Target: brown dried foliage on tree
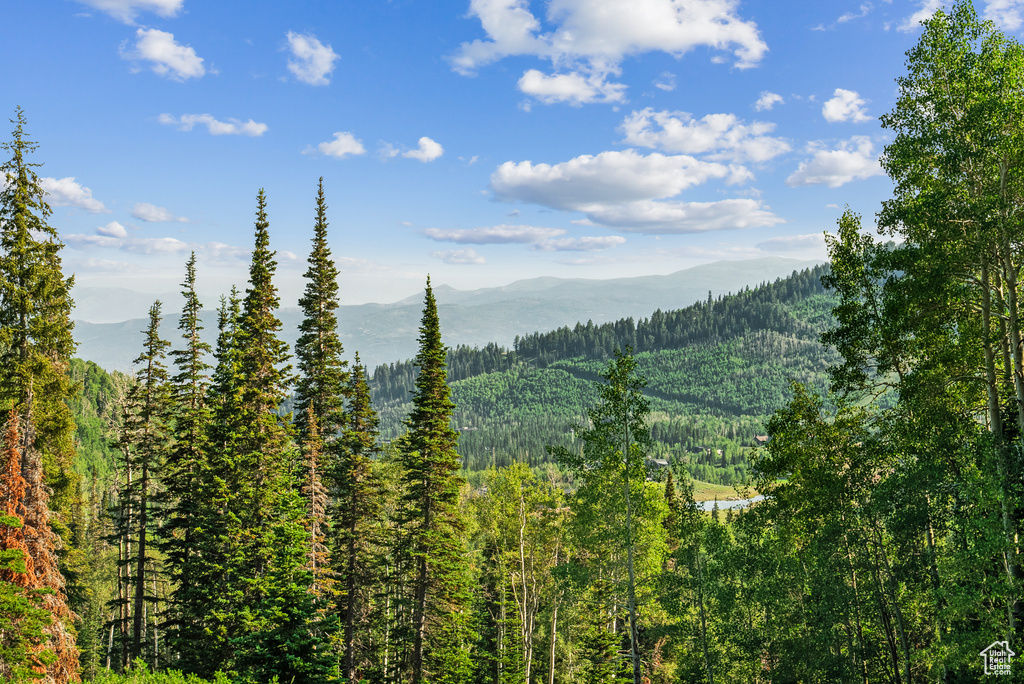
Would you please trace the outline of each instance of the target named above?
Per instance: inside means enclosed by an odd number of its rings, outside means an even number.
[[[9,416],[3,447],[0,493],[6,514],[19,518],[23,524],[21,528],[5,527],[0,535],[0,548],[7,549],[17,548],[25,554],[26,573],[1,572],[0,579],[30,589],[49,590],[42,596],[42,605],[53,617],[51,624],[45,628],[48,638],[45,648],[57,657],[47,668],[37,668],[44,684],[63,684],[79,681],[78,651],[75,645],[75,634],[70,625],[74,617],[68,606],[64,588],[64,579],[58,568],[57,551],[61,542],[50,525],[49,489],[44,483],[40,453],[32,446],[34,439],[30,421],[26,421],[26,429],[19,430],[19,416],[13,408]]]

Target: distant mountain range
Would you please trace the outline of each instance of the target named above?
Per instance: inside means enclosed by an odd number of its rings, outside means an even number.
[[[602,323],[628,317],[647,317],[656,310],[680,309],[707,297],[709,292],[715,297],[788,276],[794,271],[810,267],[820,262],[777,258],[707,264],[665,275],[598,280],[543,277],[517,281],[507,286],[465,291],[442,285],[435,288],[445,343],[450,346],[495,343],[509,347],[517,336],[587,321]],[[157,298],[172,302],[181,300],[177,293],[147,294],[116,288],[80,288],[75,288],[77,356],[109,370],[128,371],[141,350],[150,305]],[[341,306],[338,313],[341,339],[349,357],[356,350],[371,369],[380,364],[403,360],[415,356],[423,296],[416,295],[394,303]],[[299,308],[285,308],[279,312],[284,328],[282,337],[293,346],[302,314]],[[177,313],[166,310],[161,335],[178,347]],[[216,336],[216,313],[211,310],[203,313],[207,339],[212,343]],[[113,311],[129,319],[110,322]]]

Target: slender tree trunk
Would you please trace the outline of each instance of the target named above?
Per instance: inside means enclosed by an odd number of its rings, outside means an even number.
[[[629,481],[630,463],[629,415],[628,410],[625,417],[624,450],[624,457],[625,461],[624,476],[626,499],[627,563],[628,581],[628,591],[627,595],[629,619],[631,652],[633,680],[634,684],[641,684],[641,667],[638,642],[637,613],[635,589],[634,548],[632,524],[632,500]]]
[[[888,588],[889,599],[892,604],[904,658],[905,678],[908,683],[912,682],[911,675],[911,659],[908,640],[905,631],[902,611],[897,600],[894,587],[895,581],[890,568],[886,552],[884,548],[881,533],[876,523],[873,519],[872,524],[877,540],[876,552],[882,561],[881,565],[885,570],[888,580],[886,584]]]
[[[413,620],[414,638],[411,662],[412,676],[412,684],[419,684],[423,679],[423,653],[426,628],[426,599],[428,579],[428,565],[426,555],[426,549],[422,548],[422,544],[418,542],[419,546],[419,554],[416,560],[417,572],[415,587]],[[425,534],[432,531],[432,512],[429,507],[429,500],[424,511],[423,529],[419,534]]]
[[[132,653],[131,657],[133,660],[142,656],[142,639],[144,616],[145,578],[146,574],[145,570],[148,516],[148,470],[144,464],[140,481],[140,490],[138,524],[138,537],[132,636]]]
[[[557,629],[558,607],[558,602],[556,601],[552,610],[551,629],[548,664],[549,668],[548,675],[548,684],[554,684],[555,678],[555,667],[556,647]]]
[[[707,639],[707,628],[705,606],[703,596],[704,583],[703,568],[701,561],[701,546],[699,541],[695,551],[698,574],[698,604],[701,623],[701,638],[706,670],[707,684],[714,684],[713,673]]]
[[[348,528],[349,536],[347,554],[347,562],[345,624],[345,671],[347,679],[351,682],[356,681],[355,674],[355,648],[354,641],[355,637],[356,581],[356,558],[357,554],[356,541],[356,527],[357,517],[355,512],[356,498],[355,487],[353,483],[348,514],[350,518]]]

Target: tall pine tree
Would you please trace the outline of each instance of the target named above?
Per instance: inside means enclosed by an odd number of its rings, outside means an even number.
[[[337,332],[338,284],[338,271],[334,262],[327,241],[326,205],[322,177],[318,186],[313,244],[308,260],[309,267],[305,274],[306,288],[298,303],[304,313],[296,346],[299,375],[295,393],[296,422],[304,436],[308,433],[307,409],[312,409],[329,453],[336,454],[338,449],[332,449],[344,426],[344,403],[347,379],[347,362],[342,359],[343,348]]]
[[[287,346],[278,336],[282,326],[278,318],[279,298],[273,279],[276,268],[275,254],[270,248],[265,196],[262,189],[258,196],[254,247],[245,299],[233,326],[226,328],[216,376],[217,391],[222,391],[214,420],[216,445],[212,448],[220,449],[213,478],[219,484],[226,521],[224,532],[225,560],[218,627],[223,636],[218,651],[227,655],[225,665],[256,681],[267,681],[276,675],[282,681],[312,682],[325,680],[330,673],[327,650],[319,643],[311,626],[315,619],[315,604],[310,590],[312,576],[307,567],[308,533],[304,525],[305,513],[296,476],[297,457],[287,420],[278,413],[292,379]]]
[[[66,373],[73,350],[70,291],[74,278],[63,278],[60,254],[63,244],[47,220],[51,212],[33,162],[26,158],[38,146],[24,136],[25,115],[17,108],[11,142],[0,144],[12,157],[0,167],[5,182],[0,194],[0,410],[14,409],[21,424],[20,435],[23,473],[27,484],[25,530],[33,559],[38,583],[56,592],[45,601],[53,611],[52,636],[58,643],[58,660],[47,669],[47,680],[61,682],[77,679],[75,640],[65,596],[64,574],[84,561],[70,546],[73,513],[79,506],[78,480],[71,466],[74,458],[74,422],[66,402],[77,389]],[[63,550],[61,568],[57,564],[57,551]],[[39,530],[37,536],[29,539],[29,529]]]
[[[447,382],[446,349],[442,342],[436,303],[428,276],[419,340],[420,346],[415,362],[419,369],[415,384],[412,411],[407,421],[408,432],[400,458],[404,469],[403,549],[411,565],[409,607],[411,622],[408,628],[408,681],[417,684],[425,681],[454,684],[468,680],[471,668],[468,647],[471,632],[468,609],[470,600],[468,565],[463,541],[464,521],[459,505],[460,489],[464,482],[459,472],[460,458],[456,450],[458,433],[450,426],[454,407]]]
[[[373,408],[365,369],[356,353],[347,391],[349,402],[347,407],[342,456],[336,466],[333,479],[336,494],[333,518],[335,525],[335,563],[344,601],[340,607],[344,625],[344,676],[352,682],[360,679],[360,665],[368,660],[370,632],[367,622],[372,592],[380,580],[377,552],[386,542],[379,530],[383,495],[380,482],[373,469],[371,459],[379,452],[378,437],[378,416]]]
[[[214,515],[208,496],[207,453],[209,446],[206,430],[211,416],[207,397],[209,365],[204,360],[212,347],[200,338],[202,327],[200,316],[202,306],[196,293],[196,258],[193,252],[186,266],[186,278],[182,284],[185,303],[179,322],[184,348],[171,351],[178,371],[171,380],[174,410],[173,443],[164,467],[162,504],[166,510],[160,545],[173,589],[165,628],[175,651],[188,662],[195,658],[190,653],[205,641],[204,617],[209,607],[201,578],[208,573],[209,548],[203,549],[203,542],[217,544],[210,537]]]

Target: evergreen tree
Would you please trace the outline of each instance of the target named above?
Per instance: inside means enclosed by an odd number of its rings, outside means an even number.
[[[336,503],[333,512],[337,575],[343,591],[343,604],[341,608],[344,624],[344,675],[351,681],[358,681],[360,664],[369,659],[369,637],[366,620],[374,585],[381,580],[376,556],[379,549],[385,542],[378,530],[382,503],[381,484],[372,467],[372,458],[379,453],[378,438],[378,417],[373,408],[365,369],[357,352],[346,392],[349,398],[341,454],[333,476]]]
[[[202,656],[200,644],[204,643],[204,617],[209,607],[201,579],[209,574],[210,545],[217,543],[210,535],[215,516],[207,496],[210,487],[206,455],[209,449],[207,430],[211,415],[207,397],[209,364],[203,360],[212,348],[199,337],[202,329],[200,318],[202,307],[195,290],[195,255],[193,252],[186,266],[186,275],[182,293],[185,303],[178,325],[186,347],[171,352],[178,371],[171,380],[174,414],[172,447],[167,456],[162,480],[165,515],[160,544],[173,588],[165,628],[175,651],[188,663],[192,663],[194,648]]]
[[[228,326],[222,334],[224,346],[215,379],[218,392],[222,386],[227,393],[219,399],[214,422],[220,449],[213,478],[219,487],[226,520],[223,542],[226,548],[221,606],[217,616],[223,636],[220,646],[229,666],[243,676],[264,682],[275,676],[283,681],[312,682],[325,680],[331,667],[327,651],[310,628],[316,613],[307,566],[308,534],[303,524],[305,512],[296,477],[296,458],[287,421],[278,413],[292,378],[287,345],[277,337],[282,325],[276,314],[280,301],[272,278],[276,270],[275,253],[270,250],[265,197],[262,189],[258,196],[254,243],[248,289],[233,330]]]
[[[400,456],[404,472],[405,487],[403,527],[404,549],[411,562],[408,673],[412,684],[425,681],[451,683],[466,682],[470,669],[468,646],[470,631],[468,606],[470,600],[468,566],[462,537],[464,522],[459,506],[459,492],[464,481],[459,472],[460,458],[456,451],[458,433],[450,426],[454,408],[446,378],[446,349],[442,342],[436,303],[428,276],[419,339],[420,347],[415,362],[419,369],[411,414],[407,422],[408,433]]]
[[[26,544],[24,527],[26,482],[22,475],[22,464],[17,412],[12,409],[9,413],[4,438],[0,443],[2,448],[0,464],[0,499],[5,507],[0,516],[0,675],[11,681],[41,677],[55,657],[53,651],[45,648],[48,634],[45,629],[53,623],[53,616],[42,606],[44,594],[36,585],[33,563]]]
[[[55,229],[48,224],[50,209],[35,169],[39,167],[26,158],[37,146],[24,136],[25,114],[17,108],[11,142],[0,144],[12,157],[0,167],[6,181],[0,193],[0,410],[15,409],[22,426],[20,433],[23,474],[27,483],[25,533],[33,559],[39,586],[56,591],[44,603],[55,611],[50,629],[58,658],[46,675],[59,683],[76,677],[74,632],[69,623],[71,614],[66,602],[64,573],[80,566],[84,559],[71,547],[73,514],[78,509],[78,480],[71,466],[74,458],[74,421],[66,404],[77,389],[66,373],[73,349],[70,290],[74,279],[63,277],[59,252],[63,246]],[[57,550],[63,550],[61,569],[57,564]]]
[[[161,302],[157,300],[150,309],[149,325],[145,333],[144,349],[134,363],[142,365],[134,384],[128,392],[124,431],[134,442],[125,452],[131,455],[132,461],[128,466],[135,474],[122,496],[127,498],[134,513],[134,562],[131,643],[128,653],[130,661],[144,657],[143,649],[144,617],[147,612],[144,606],[147,593],[147,583],[152,583],[156,562],[149,547],[157,516],[153,510],[154,488],[160,475],[169,441],[169,423],[171,411],[167,369],[163,361],[170,343],[160,338]]]
[[[336,456],[338,451],[332,447],[344,426],[344,403],[347,379],[347,362],[341,358],[343,350],[337,331],[338,286],[337,281],[338,273],[327,242],[326,206],[321,177],[317,192],[315,230],[312,249],[308,259],[309,267],[305,274],[307,282],[304,294],[298,301],[304,315],[299,327],[300,335],[295,345],[299,374],[295,395],[296,421],[304,436],[307,430],[307,408],[312,408],[328,451]]]

